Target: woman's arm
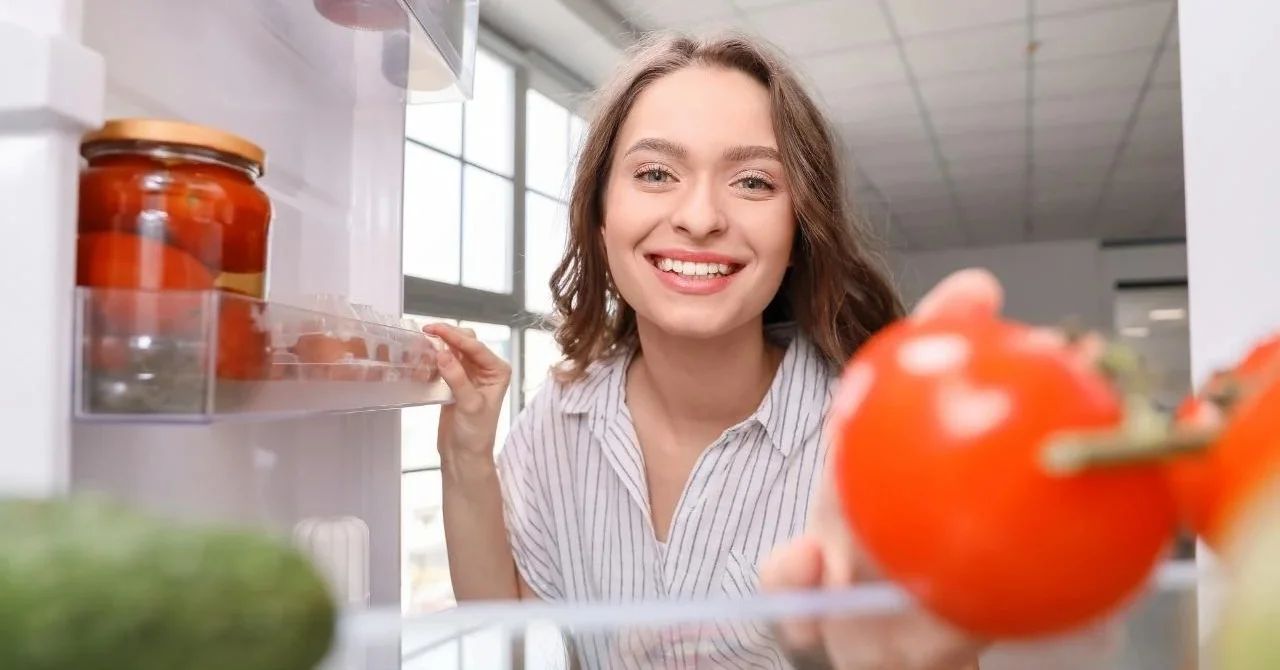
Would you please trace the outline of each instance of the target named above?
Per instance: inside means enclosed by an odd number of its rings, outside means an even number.
[[[504,506],[494,455],[497,424],[511,375],[510,366],[477,340],[473,331],[445,325],[430,325],[426,331],[442,338],[450,347],[439,356],[440,372],[453,391],[455,403],[441,407],[438,438],[443,488],[443,515],[452,583],[457,600],[513,599],[532,594],[518,575],[504,519]]]
[[[442,458],[443,514],[451,578],[456,600],[513,599],[521,597],[522,592],[503,516],[503,505],[496,467],[491,454],[487,458],[457,455],[452,458]]]

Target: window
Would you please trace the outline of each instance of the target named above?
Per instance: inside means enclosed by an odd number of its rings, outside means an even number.
[[[474,329],[479,339],[513,365],[513,381],[502,411],[497,439],[499,450],[520,407],[535,394],[561,356],[550,333],[539,325],[552,306],[548,282],[566,243],[569,181],[586,122],[566,106],[528,84],[532,72],[516,58],[505,58],[492,50],[480,49],[477,58],[473,99],[465,103],[410,106],[406,112],[405,131],[403,264],[406,313],[422,323],[439,320]],[[453,605],[441,513],[442,482],[436,441],[439,407],[402,409],[402,605],[407,614],[427,612]]]

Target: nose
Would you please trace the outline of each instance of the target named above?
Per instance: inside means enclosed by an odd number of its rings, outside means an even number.
[[[705,179],[698,181],[689,188],[685,189],[683,194],[671,216],[672,225],[679,231],[693,238],[704,238],[713,236],[724,231],[726,222],[716,197],[711,180]]]

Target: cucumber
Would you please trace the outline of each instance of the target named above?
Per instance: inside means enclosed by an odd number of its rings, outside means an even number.
[[[0,500],[0,669],[18,670],[311,670],[324,658],[334,637],[336,607],[325,583],[307,558],[276,538],[246,530],[183,525],[152,518],[100,500],[9,500]]]

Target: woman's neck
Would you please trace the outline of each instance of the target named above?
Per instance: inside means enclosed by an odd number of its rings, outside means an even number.
[[[756,320],[719,337],[707,339],[694,339],[669,335],[642,320],[637,324],[640,349],[631,366],[628,377],[628,392],[638,391],[650,396],[674,427],[704,426],[711,424],[727,427],[747,418],[756,410],[770,386],[783,354],[782,350],[766,341],[761,320]]]

